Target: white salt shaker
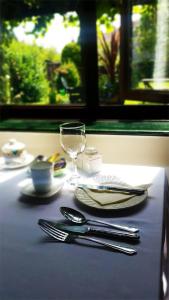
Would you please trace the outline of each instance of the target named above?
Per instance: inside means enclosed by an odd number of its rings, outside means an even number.
[[[93,174],[97,173],[101,170],[102,162],[102,155],[99,153],[98,152],[96,148],[92,147],[87,147],[82,155],[79,156],[77,164],[79,168],[83,170],[84,171],[89,174]]]

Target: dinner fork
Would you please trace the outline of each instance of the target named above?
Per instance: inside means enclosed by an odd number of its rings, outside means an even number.
[[[101,240],[93,238],[80,235],[74,235],[59,229],[52,225],[48,222],[39,220],[38,223],[42,230],[47,234],[57,240],[64,242],[71,242],[75,240],[77,238],[94,242],[103,246],[107,248],[113,249],[113,250],[121,252],[125,254],[132,255],[137,253],[135,249],[130,248],[121,246],[122,245],[113,244],[105,242],[104,242]]]

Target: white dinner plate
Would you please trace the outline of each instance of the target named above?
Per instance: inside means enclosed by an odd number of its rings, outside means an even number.
[[[83,189],[79,188],[78,187],[75,191],[75,196],[78,201],[85,205],[96,209],[103,210],[116,210],[127,209],[136,206],[140,204],[147,199],[148,194],[147,190],[143,195],[138,196],[134,196],[131,198],[130,198],[127,200],[117,203],[104,205],[104,206],[93,200]]]
[[[34,157],[34,156],[28,153],[27,153],[24,159],[20,161],[12,162],[9,164],[6,163],[4,157],[0,157],[0,170],[4,169],[5,170],[9,170],[21,168],[27,166],[33,161]]]

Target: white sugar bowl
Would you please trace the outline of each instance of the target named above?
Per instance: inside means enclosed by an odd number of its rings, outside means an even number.
[[[5,158],[5,162],[8,164],[13,162],[17,160],[21,160],[24,159],[25,155],[25,148],[26,148],[24,143],[20,142],[15,139],[10,139],[7,143],[2,146],[1,150],[4,158]]]
[[[97,150],[95,147],[87,147],[84,152],[83,154],[79,155],[77,163],[78,168],[89,174],[94,174],[100,172],[102,165],[102,156]]]

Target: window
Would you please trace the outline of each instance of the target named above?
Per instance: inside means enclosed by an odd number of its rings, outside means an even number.
[[[6,33],[6,41],[2,44],[4,61],[4,75],[6,87],[5,93],[1,93],[1,99],[2,103],[19,105],[23,104],[36,105],[48,105],[52,104],[59,105],[67,105],[71,103],[83,104],[82,93],[82,75],[81,50],[79,40],[79,19],[76,12],[69,12],[63,15],[57,13],[53,14],[49,14],[41,16],[39,15],[23,19],[22,21],[16,20],[13,25],[7,21],[3,23]],[[73,22],[77,26],[71,26]],[[65,24],[70,22],[69,26]]]
[[[98,17],[96,22],[97,30],[97,42],[98,64],[98,73],[99,81],[98,79],[99,95],[99,101],[100,105],[114,105],[121,104],[119,85],[120,87],[120,72],[119,74],[120,66],[120,29],[121,25],[120,14],[120,6],[115,6],[111,7],[109,11],[101,12],[101,15],[99,15],[99,6],[98,9]]]
[[[169,48],[169,19],[164,11],[167,10],[166,1],[161,1],[157,3],[138,5],[132,5],[132,49],[131,72],[131,78],[132,88],[135,89],[169,90],[169,61],[167,52]]]
[[[0,69],[0,104],[1,116],[5,118],[72,118],[94,119],[99,118],[122,119],[168,119],[169,111],[169,18],[165,11],[169,11],[169,5],[167,0],[125,0],[121,1],[111,0],[74,0],[70,1],[64,0],[17,0],[11,1],[1,0],[1,25],[0,36],[1,40],[0,53],[2,63]]]
[[[169,21],[168,14],[165,14],[164,11],[169,11],[169,4],[167,0],[158,1],[154,0],[140,1],[134,0],[132,1],[128,1],[125,6],[123,12],[124,15],[122,29],[124,32],[123,41],[126,46],[127,47],[122,49],[123,64],[127,79],[123,77],[124,91],[123,95],[128,99],[125,103],[130,104],[142,105],[144,112],[158,117],[163,110],[166,110],[166,118],[169,114],[168,106],[169,100],[169,64],[168,53],[169,45],[168,47],[169,37]],[[125,29],[123,27],[127,25]]]

